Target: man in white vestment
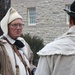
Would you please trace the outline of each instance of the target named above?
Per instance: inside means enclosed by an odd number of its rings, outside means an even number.
[[[37,53],[40,57],[37,68],[35,74],[36,75],[75,75],[75,1],[71,4],[70,9],[70,11],[65,9],[64,9],[70,17],[69,18],[69,30],[60,37],[54,40],[53,42],[49,43]]]
[[[30,75],[30,65],[29,60],[32,53],[32,52],[27,42],[21,37],[19,36],[21,36],[24,25],[22,16],[20,15],[19,14],[14,8],[10,7],[8,11],[4,17],[1,21],[1,29],[2,29],[4,33],[0,38],[0,74],[3,75]]]

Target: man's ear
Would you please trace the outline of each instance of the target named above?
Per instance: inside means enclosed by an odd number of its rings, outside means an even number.
[[[73,19],[70,15],[70,21],[69,19],[70,25],[69,24],[70,27],[74,25],[73,20]]]

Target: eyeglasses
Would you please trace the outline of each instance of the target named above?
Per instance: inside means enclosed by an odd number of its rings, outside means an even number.
[[[25,24],[10,24],[10,26],[14,27],[12,28],[17,28],[18,26],[22,28],[24,25]]]

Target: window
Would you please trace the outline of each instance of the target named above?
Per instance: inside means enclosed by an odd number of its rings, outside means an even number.
[[[36,8],[34,7],[30,7],[32,8],[28,8],[28,25],[36,25]]]
[[[66,12],[66,24],[69,24],[69,16]],[[69,4],[65,6],[65,9],[70,10],[70,4]]]

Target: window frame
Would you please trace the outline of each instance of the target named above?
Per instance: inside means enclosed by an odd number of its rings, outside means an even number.
[[[70,16],[66,13],[66,24],[69,24],[69,20]],[[72,4],[66,4],[65,7],[65,9],[70,10],[70,5]]]
[[[30,7],[26,10],[28,10],[28,25],[31,26],[35,26],[36,24],[36,8],[34,7]],[[34,16],[35,18],[35,23],[30,23],[30,18],[32,16],[33,17]],[[35,15],[32,15],[30,17],[30,14],[29,14],[31,9],[35,10],[34,13],[35,11]]]

